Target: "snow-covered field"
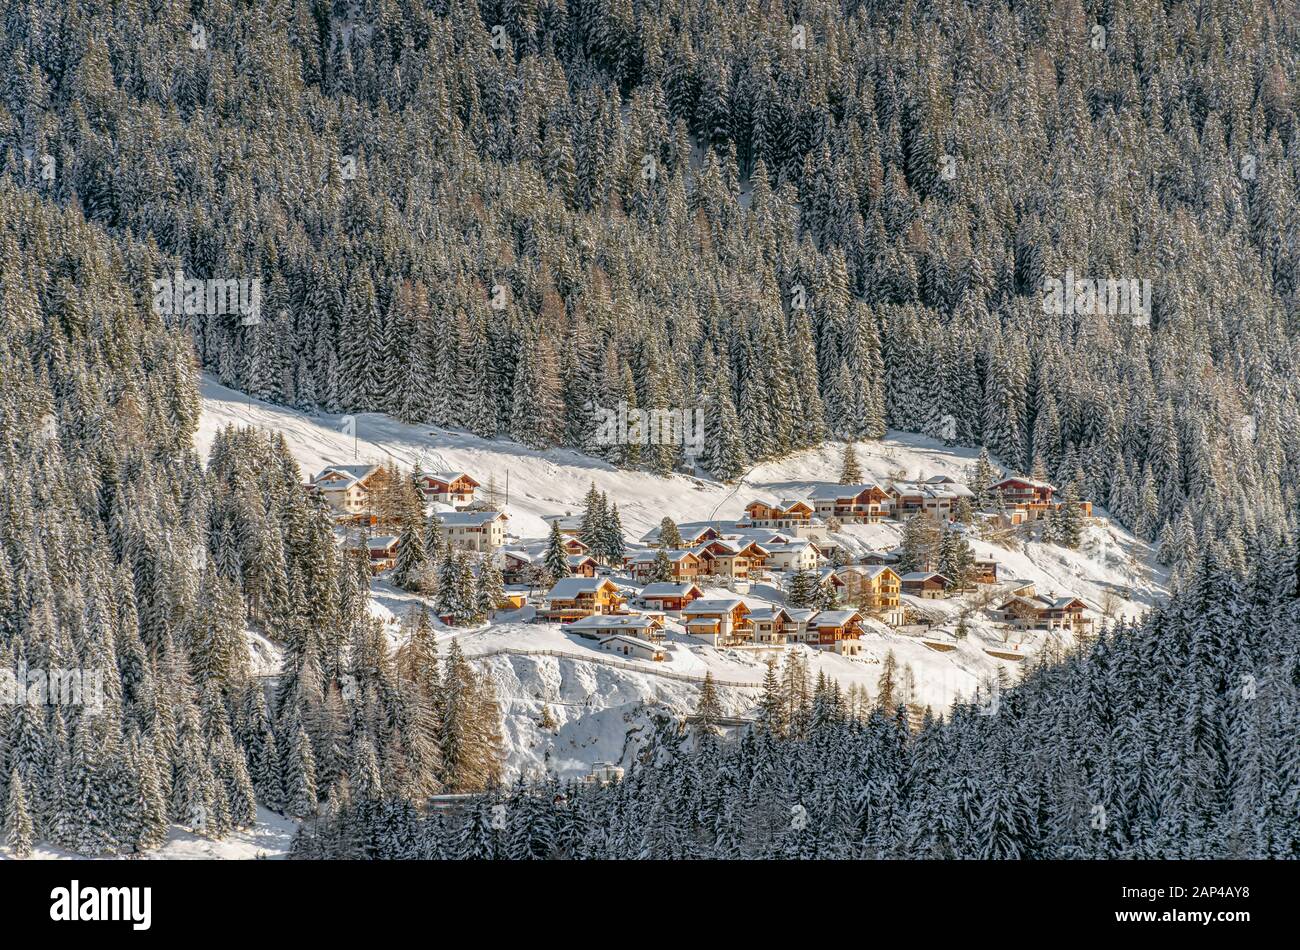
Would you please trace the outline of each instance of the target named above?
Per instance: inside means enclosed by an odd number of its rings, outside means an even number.
[[[242,859],[278,859],[286,856],[297,828],[297,822],[259,807],[255,827],[233,832],[221,841],[214,841],[196,835],[185,829],[173,826],[165,844],[156,851],[139,856],[143,860]],[[42,843],[35,847],[29,859],[60,860],[86,860],[83,855],[52,847]],[[0,848],[0,861],[12,858],[6,848]]]
[[[681,475],[664,477],[622,470],[570,450],[536,451],[507,440],[485,440],[463,432],[405,425],[383,415],[309,415],[254,400],[203,377],[203,413],[195,445],[205,455],[216,432],[229,423],[282,431],[307,479],[329,464],[394,460],[403,465],[467,472],[485,485],[491,477],[503,495],[509,485],[509,536],[523,540],[545,536],[544,514],[578,513],[591,482],[617,503],[628,538],[634,541],[668,515],[678,522],[737,518],[752,499],[806,496],[816,483],[837,480],[842,446],[835,442],[754,468],[734,486]],[[502,706],[509,772],[547,767],[564,776],[581,775],[596,761],[626,762],[657,708],[682,716],[693,709],[704,673],[730,684],[720,690],[728,715],[751,714],[769,651],[711,648],[670,628],[664,662],[617,659],[556,625],[515,622],[507,617],[478,629],[440,632],[444,643],[453,636],[495,681]],[[846,688],[855,683],[875,694],[884,656],[892,651],[903,679],[915,681],[909,699],[939,711],[1004,669],[1013,681],[1025,663],[991,657],[986,647],[1032,657],[1048,642],[1048,633],[1008,633],[995,623],[982,603],[1003,589],[982,587],[981,593],[944,600],[909,601],[932,619],[931,636],[906,635],[870,620],[859,657],[841,657],[803,647],[813,676],[823,672]],[[1165,594],[1165,577],[1148,547],[1111,522],[1099,508],[1079,551],[1015,538],[1006,546],[972,538],[976,556],[996,558],[1001,578],[1033,581],[1039,593],[1079,596],[1098,618],[1104,609],[1116,617],[1138,615]],[[891,433],[883,441],[858,444],[858,456],[865,478],[878,480],[941,474],[963,479],[977,452],[909,434]],[[847,525],[840,536],[849,548],[879,550],[899,545],[901,524]],[[419,600],[380,581],[375,586],[372,609],[398,636],[398,623]],[[745,596],[752,608],[781,598],[772,587],[757,586]],[[961,642],[947,636],[964,610],[971,635]],[[274,644],[255,643],[260,664],[274,662]],[[548,706],[558,728],[540,729],[541,706]]]

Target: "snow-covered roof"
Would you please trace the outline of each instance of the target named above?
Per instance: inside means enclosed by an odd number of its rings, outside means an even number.
[[[1050,483],[1045,481],[1023,476],[1009,476],[993,483],[990,487],[995,489],[999,487],[1013,482],[1020,483],[1036,488],[1056,491],[1056,487]]]
[[[901,575],[901,580],[905,582],[923,582],[932,579],[947,580],[947,578],[937,572],[919,571],[914,571]]]
[[[677,583],[667,582],[657,582],[646,585],[641,591],[640,595],[642,599],[681,597],[689,593],[692,589],[699,590],[698,585],[688,582]]]
[[[768,544],[762,547],[769,553],[797,553],[812,547],[811,542],[806,539],[799,539],[778,544]]]
[[[629,563],[651,563],[655,561],[659,553],[657,549],[638,552],[630,558]],[[695,552],[689,550],[679,549],[672,549],[664,552],[670,562],[677,562],[689,555],[694,556]]]
[[[923,482],[899,480],[891,483],[891,490],[903,495],[918,495],[924,498],[942,499],[969,498],[973,497],[973,492],[964,485],[953,481],[937,482],[930,480]]]
[[[859,484],[843,485],[831,483],[820,484],[813,489],[811,497],[817,500],[835,500],[852,498],[872,489],[883,491],[879,484],[871,482]]]
[[[567,630],[598,630],[624,629],[639,630],[650,629],[656,626],[656,621],[648,616],[632,614],[628,615],[594,615],[579,619],[567,625]]]
[[[677,525],[678,531],[682,538],[684,543],[694,544],[702,538],[704,534],[711,530],[720,533],[736,530],[736,522],[725,521],[685,522]],[[656,526],[646,533],[640,540],[645,543],[653,544],[658,542],[661,530],[660,526]]]
[[[841,626],[849,622],[855,617],[861,619],[858,611],[850,609],[842,610],[824,610],[817,613],[810,623],[815,626]]]
[[[765,621],[774,620],[779,616],[783,615],[789,618],[790,614],[786,609],[779,606],[768,606],[752,610],[749,616],[751,621]]]
[[[728,554],[734,555],[752,546],[761,554],[767,553],[767,549],[755,541],[744,539],[717,538],[706,541],[692,549],[692,553],[699,556],[712,547],[718,547]]]
[[[444,527],[482,527],[495,521],[509,517],[505,513],[496,511],[476,511],[472,512],[451,512],[439,515],[439,519]]]
[[[745,602],[740,598],[709,598],[705,599],[698,599],[694,601],[684,609],[683,613],[689,615],[693,614],[697,615],[709,613],[724,613],[732,611],[735,607]]]
[[[887,571],[893,572],[893,568],[887,565],[848,565],[840,570],[845,573],[851,572],[862,576],[868,579],[873,579]]]
[[[375,536],[368,539],[367,546],[372,550],[383,550],[388,548],[397,543],[399,539],[395,536]]]
[[[606,578],[600,577],[564,577],[556,582],[547,596],[552,599],[572,599],[582,594],[595,593],[605,585],[616,586]]]
[[[792,537],[790,533],[774,529],[756,529],[750,528],[742,531],[737,535],[736,540],[745,543],[755,542],[765,547],[775,544],[784,544],[799,539]]]
[[[624,634],[618,634],[599,640],[602,646],[612,641],[626,643],[653,652],[659,652],[661,648],[652,643],[642,639]]]
[[[317,484],[330,475],[342,476],[329,485],[330,490],[349,488],[368,477],[378,470],[379,466],[371,464],[356,464],[352,465],[344,465],[328,466],[315,476],[312,484]]]
[[[430,472],[421,471],[416,474],[418,478],[435,480],[445,484],[450,484],[459,479],[465,479],[477,486],[479,483],[465,472],[453,471]]]

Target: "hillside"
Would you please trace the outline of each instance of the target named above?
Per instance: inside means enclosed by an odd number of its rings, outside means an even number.
[[[515,539],[539,539],[547,530],[542,515],[579,511],[591,482],[618,504],[631,543],[667,515],[680,522],[738,517],[752,497],[804,495],[819,481],[835,480],[842,447],[834,442],[750,470],[736,486],[680,475],[663,477],[616,468],[570,450],[536,451],[506,440],[486,440],[458,431],[406,425],[376,413],[351,417],[355,437],[345,431],[345,416],[303,413],[249,398],[203,377],[203,411],[196,443],[201,453],[224,425],[255,425],[282,432],[306,479],[328,464],[353,461],[368,462],[394,461],[469,472],[484,484],[493,477],[503,494],[509,476],[509,534]],[[665,662],[613,660],[588,641],[548,624],[501,622],[465,632],[441,627],[440,640],[458,637],[468,657],[480,656],[496,683],[504,713],[508,770],[548,767],[564,775],[582,774],[596,761],[623,761],[657,706],[679,716],[691,712],[699,689],[694,683],[711,671],[720,682],[760,684],[766,654],[746,649],[717,650],[670,628]],[[925,638],[944,652],[871,620],[858,658],[832,655],[804,647],[813,677],[822,672],[847,688],[855,683],[874,695],[884,660],[892,652],[902,677],[916,680],[907,698],[940,710],[1003,671],[1011,678],[1047,643],[1046,635],[1018,636],[1009,643],[972,596],[915,604],[933,617],[934,635]],[[1100,508],[1079,551],[1022,539],[1008,547],[973,538],[975,554],[997,559],[1004,578],[1031,581],[1040,591],[1077,595],[1099,614],[1105,605],[1115,617],[1136,617],[1165,594],[1165,573],[1154,561],[1150,547],[1110,521]],[[977,453],[919,436],[891,432],[885,439],[856,446],[866,478],[943,474],[961,478]],[[380,580],[373,585],[372,612],[387,621],[392,634],[419,599]],[[846,525],[839,536],[850,547],[880,550],[898,545],[902,524],[888,521],[872,525]],[[728,716],[751,714],[757,690],[727,687],[721,691]],[[751,606],[783,601],[780,591],[758,584],[744,597]],[[968,611],[969,638],[955,642],[949,634],[962,610]],[[545,734],[537,724],[545,704],[560,726],[554,734]],[[1017,662],[991,657],[984,647],[1010,648],[1028,659]],[[549,650],[565,656],[534,655]]]

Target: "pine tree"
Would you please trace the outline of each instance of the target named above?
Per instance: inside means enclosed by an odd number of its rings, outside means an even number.
[[[665,549],[661,548],[656,551],[649,573],[648,580],[652,583],[669,583],[674,580],[673,563]]]
[[[505,594],[501,573],[496,564],[494,556],[490,554],[483,554],[479,560],[477,575],[477,613],[484,618],[491,616],[505,601]]]
[[[558,580],[570,575],[569,562],[564,539],[558,520],[552,520],[548,538],[547,548],[543,558],[543,565],[546,571],[553,580]]]
[[[538,728],[545,731],[552,732],[558,730],[558,724],[548,704],[543,704],[538,723]]]
[[[608,565],[621,566],[626,556],[626,546],[621,518],[617,504],[610,504],[599,540],[599,549],[602,555],[601,560]]]
[[[721,736],[718,724],[722,717],[722,709],[711,671],[707,671],[701,687],[698,702],[694,713],[695,721],[695,734],[697,745],[701,747],[707,747]]]
[[[394,583],[403,589],[413,591],[423,590],[426,586],[431,565],[424,541],[424,526],[421,518],[409,518],[404,520],[398,542],[398,549],[393,576]]]
[[[34,832],[33,823],[28,811],[27,799],[22,780],[15,768],[10,774],[8,795],[4,817],[5,840],[14,856],[20,858],[28,857],[31,853],[34,841]]]
[[[968,589],[974,584],[975,570],[975,555],[969,543],[959,531],[952,527],[946,527],[941,535],[938,553],[938,572],[948,579],[952,588],[960,591]]]
[[[1083,539],[1084,521],[1076,483],[1072,481],[1067,484],[1063,493],[1060,506],[1056,513],[1057,535],[1061,544],[1069,548],[1078,548]]]
[[[661,520],[658,542],[659,547],[672,550],[683,548],[683,539],[675,522],[670,517],[666,516]]]
[[[777,671],[777,661],[771,657],[766,663],[763,685],[763,695],[760,705],[759,729],[775,737],[782,737],[785,733],[786,727],[785,702],[781,692],[781,686]]]
[[[862,482],[862,473],[857,459],[854,442],[846,442],[842,457],[839,481],[840,485],[856,485]]]
[[[789,605],[796,608],[805,608],[814,606],[819,594],[819,584],[815,575],[811,572],[802,569],[795,572],[789,579],[786,594],[786,600]]]
[[[911,516],[904,526],[898,570],[900,574],[912,572],[929,570],[938,557],[941,534],[940,528],[933,517],[925,512]]]

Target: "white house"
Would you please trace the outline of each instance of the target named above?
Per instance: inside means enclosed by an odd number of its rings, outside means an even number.
[[[664,637],[661,617],[652,615],[639,615],[633,614],[619,615],[594,614],[573,621],[565,626],[565,633],[573,633],[588,639],[603,640],[620,634],[655,643],[662,641]]]
[[[508,516],[504,512],[490,511],[472,512],[450,512],[439,515],[439,538],[444,543],[449,543],[454,547],[473,551],[490,552],[501,546],[505,539],[505,526]]]
[[[764,546],[769,555],[766,566],[771,570],[794,572],[804,570],[815,570],[821,562],[821,556],[816,546],[809,540],[801,539],[782,544]]]
[[[625,634],[616,634],[600,641],[600,648],[607,651],[614,652],[626,657],[656,661],[662,661],[666,655],[663,648],[649,641]]]

